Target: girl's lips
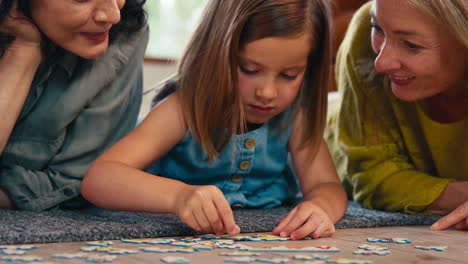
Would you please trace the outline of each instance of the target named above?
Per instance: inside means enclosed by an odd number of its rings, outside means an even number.
[[[106,32],[94,33],[81,33],[82,35],[92,42],[93,42],[97,44],[104,42],[108,37],[109,33],[109,31],[104,31]]]
[[[266,114],[273,110],[273,107],[263,106],[254,105],[250,105],[251,108],[256,112],[262,114]]]

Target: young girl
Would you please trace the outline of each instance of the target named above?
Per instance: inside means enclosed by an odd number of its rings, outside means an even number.
[[[303,194],[303,201],[273,230],[274,234],[299,239],[308,236],[316,238],[334,234],[334,225],[343,215],[346,208],[347,200],[322,137],[326,110],[328,75],[330,59],[330,40],[328,10],[324,0],[211,0],[179,66],[176,91],[156,106],[138,128],[114,146],[91,166],[82,185],[82,195],[96,205],[111,209],[177,214],[182,221],[197,231],[236,234],[241,231],[234,221],[231,207],[274,207],[291,200],[298,193],[294,188],[292,174],[287,173],[287,156],[290,151]],[[150,166],[151,174],[143,171]]]

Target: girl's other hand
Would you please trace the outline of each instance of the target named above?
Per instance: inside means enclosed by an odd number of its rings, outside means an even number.
[[[433,230],[443,230],[448,228],[452,226],[456,229],[461,230],[468,230],[468,201],[467,201],[461,205],[449,214],[443,217],[431,226],[432,231]]]
[[[221,190],[215,186],[211,185],[205,186],[198,186],[188,185],[179,195],[176,204],[176,212],[183,222],[195,230],[210,233],[214,233],[218,235],[224,234],[225,232],[231,235],[235,235],[240,232],[240,228],[235,223],[232,210],[229,204],[225,198]]]
[[[2,23],[0,23],[0,32],[15,36],[14,41],[9,45],[7,50],[15,51],[18,50],[23,50],[23,48],[32,48],[36,49],[40,51],[41,38],[41,34],[39,30],[29,18],[27,17],[20,11],[14,7],[13,7]]]
[[[333,235],[336,230],[332,221],[324,210],[311,201],[304,201],[293,209],[280,223],[272,232],[276,235],[280,235],[282,237],[289,237],[294,240],[301,239],[305,237],[319,238],[320,237],[328,237]]]

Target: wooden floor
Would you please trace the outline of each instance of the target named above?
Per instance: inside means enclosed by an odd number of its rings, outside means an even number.
[[[374,263],[468,263],[468,232],[455,230],[437,231],[430,231],[428,226],[407,226],[401,227],[368,228],[358,229],[338,229],[333,238],[324,238],[315,240],[259,242],[239,242],[253,247],[268,246],[332,246],[340,249],[340,253],[316,253],[320,255],[329,255],[331,260],[336,260],[340,258],[347,258],[363,260],[370,260]],[[223,263],[227,257],[217,255],[226,249],[216,249],[211,251],[204,250],[193,253],[179,253],[175,254],[161,253],[150,253],[140,252],[134,255],[119,255],[113,263],[123,263],[127,264],[140,263],[161,263],[161,258],[165,256],[182,256],[190,260],[190,263],[198,264],[213,263]],[[27,255],[41,256],[43,260],[52,263],[88,263],[83,260],[76,259],[72,260],[63,260],[50,257],[57,253],[78,253],[85,242],[68,243],[36,244],[40,248],[29,251]],[[391,254],[384,256],[368,256],[356,255],[352,254],[360,244],[371,244],[390,248]],[[385,237],[393,238],[397,237],[409,239],[413,244],[375,243],[366,242],[369,237],[381,238]],[[261,257],[288,257],[293,264],[302,262],[291,258],[295,255],[313,255],[313,253],[261,253]],[[448,246],[448,250],[440,252],[432,250],[428,251],[414,248],[415,244],[424,245],[443,245]],[[138,250],[143,245],[125,243],[116,240],[114,247]]]

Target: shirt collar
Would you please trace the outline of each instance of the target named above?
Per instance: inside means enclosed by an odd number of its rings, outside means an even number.
[[[70,52],[66,51],[61,51],[59,55],[57,56],[57,60],[55,64],[63,68],[67,74],[69,78],[72,76],[77,66],[79,60],[78,56]]]

